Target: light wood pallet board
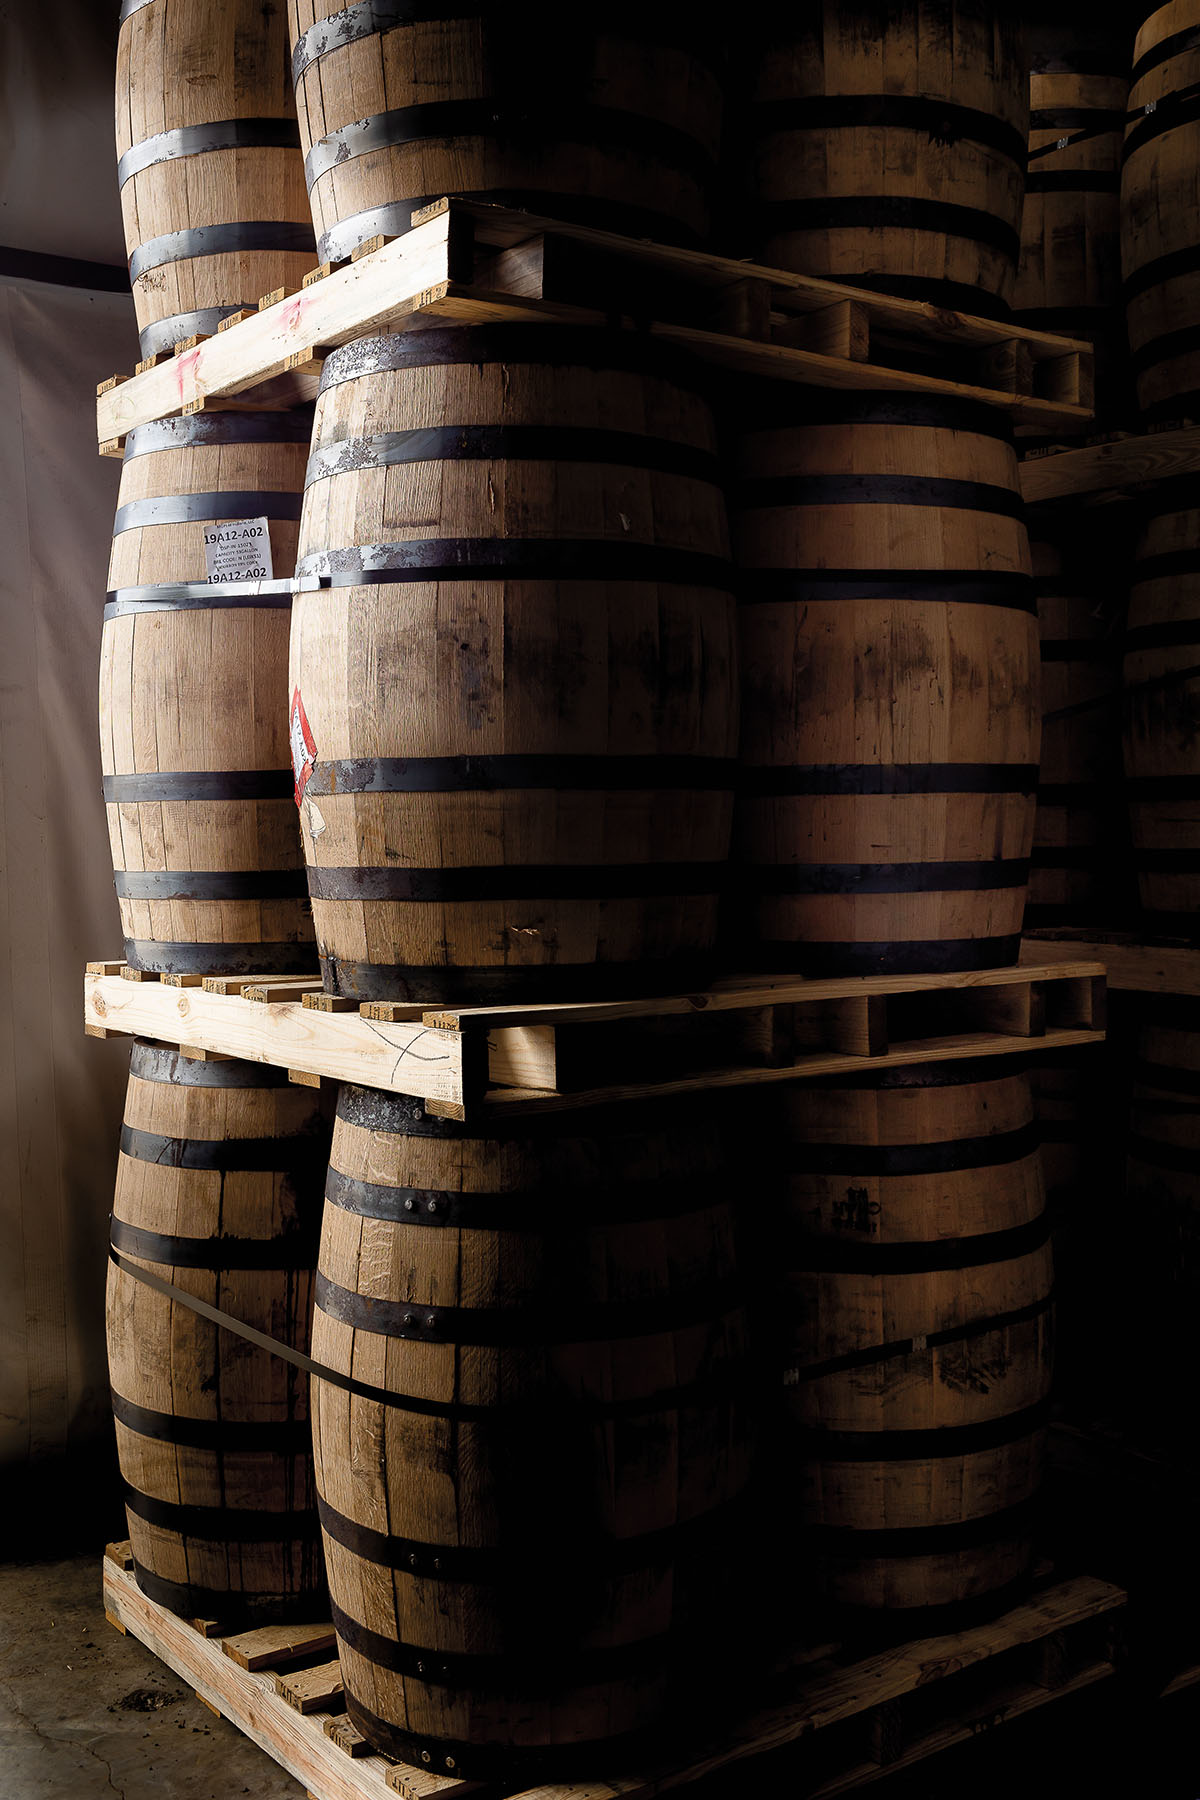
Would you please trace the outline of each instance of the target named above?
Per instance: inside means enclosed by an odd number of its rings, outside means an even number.
[[[1060,961],[1069,964],[1081,957],[1102,959],[1106,969],[1108,986],[1111,990],[1200,996],[1200,945],[1146,942],[1133,933],[1115,932],[1105,936],[1081,930],[1076,934],[1052,935],[1032,934],[1023,944],[1021,958],[1044,965]]]
[[[1142,488],[1172,477],[1200,473],[1200,426],[1185,426],[1170,430],[1126,437],[1115,441],[1069,449],[1024,460],[1019,467],[1023,495],[1029,506],[1084,499],[1095,501]]]
[[[189,1054],[220,1054],[278,1065],[302,1082],[326,1078],[421,1097],[430,1113],[457,1119],[572,1108],[647,1096],[662,1096],[1041,1049],[1071,1048],[1100,1041],[1104,1034],[1104,966],[1100,961],[1074,959],[954,975],[863,977],[823,980],[760,977],[732,979],[700,994],[604,1003],[435,1009],[410,1003],[368,1002],[357,1010],[328,1011],[316,981],[215,979],[184,987],[115,973],[121,964],[92,963],[84,979],[85,1029],[93,1035],[134,1034],[178,1045]]]
[[[312,375],[329,349],[375,331],[404,328],[420,316],[471,322],[527,320],[632,328],[730,370],[824,387],[952,395],[1002,407],[1021,423],[1051,429],[1091,418],[1092,350],[1086,343],[732,259],[654,244],[479,203],[452,200],[433,203],[413,229],[335,270],[315,270],[300,292],[281,298],[133,377],[111,376],[97,391],[97,431],[102,453],[120,455],[123,438],[135,425],[250,394],[257,385],[294,371]],[[928,367],[902,367],[915,353]]]
[[[502,1783],[479,1784],[424,1772],[376,1755],[347,1754],[336,1742],[336,1715],[302,1714],[283,1697],[287,1682],[233,1660],[241,1639],[208,1639],[142,1595],[125,1564],[127,1545],[114,1545],[104,1561],[104,1601],[110,1621],[137,1637],[195,1690],[305,1784],[317,1800],[382,1800],[398,1792],[412,1800],[451,1800],[507,1794],[509,1800],[650,1800],[726,1770],[738,1785],[722,1791],[741,1794],[758,1773],[757,1760],[791,1750],[784,1787],[776,1760],[763,1795],[794,1794],[829,1800],[1107,1678],[1114,1672],[1114,1633],[1127,1599],[1122,1589],[1086,1576],[1049,1588],[988,1624],[908,1644],[852,1662],[834,1661],[835,1645],[797,1657],[786,1698],[704,1744],[691,1744],[638,1775],[514,1789]],[[816,1777],[812,1756],[832,1748]],[[347,1741],[354,1751],[364,1747],[351,1726]]]

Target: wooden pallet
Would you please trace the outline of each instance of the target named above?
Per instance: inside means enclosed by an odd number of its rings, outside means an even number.
[[[1052,928],[1030,932],[1023,943],[1022,956],[1040,964],[1073,963],[1077,958],[1099,959],[1105,964],[1108,988],[1124,991],[1200,996],[1200,946],[1179,939],[1144,937],[1135,932],[1089,928]]]
[[[803,1650],[774,1674],[770,1703],[706,1743],[693,1740],[664,1754],[640,1772],[597,1781],[518,1788],[433,1774],[374,1753],[346,1718],[337,1664],[328,1662],[328,1630],[269,1629],[213,1640],[151,1601],[136,1587],[125,1543],[110,1546],[104,1562],[104,1604],[110,1623],[138,1638],[197,1693],[306,1785],[314,1800],[467,1800],[646,1800],[669,1791],[682,1791],[724,1769],[730,1796],[765,1778],[763,1797],[784,1791],[774,1781],[785,1774],[787,1792],[830,1800],[1112,1675],[1126,1594],[1112,1585],[1085,1576],[1051,1587],[987,1625],[911,1643],[863,1659],[830,1644]],[[296,1668],[306,1652],[312,1668]]]
[[[1028,505],[1035,506],[1083,501],[1094,505],[1147,492],[1164,479],[1200,473],[1200,426],[1189,425],[1056,451],[1051,454],[1027,457],[1020,466],[1022,492]]]
[[[99,384],[96,425],[102,454],[120,455],[124,437],[135,425],[225,402],[263,405],[262,384],[291,377],[301,381],[269,396],[276,405],[308,392],[329,349],[375,331],[401,329],[422,317],[471,322],[526,320],[621,327],[645,333],[728,370],[825,387],[955,395],[1001,407],[1022,423],[1051,429],[1091,418],[1092,350],[1089,344],[745,262],[655,244],[475,202],[442,199],[416,216],[422,221],[401,238],[371,240],[349,265],[316,269],[298,293],[265,296],[257,312],[239,315],[212,337],[186,340],[177,354]]]
[[[803,980],[795,977],[734,977],[701,994],[605,1003],[453,1008],[394,1002],[351,1003],[322,995],[317,978],[188,978],[182,987],[109,963],[90,964],[85,979],[85,1027],[92,1035],[127,1032],[182,1046],[189,1054],[216,1053],[283,1066],[300,1082],[328,1078],[420,1097],[430,1113],[456,1119],[587,1106],[640,1097],[742,1086],[1098,1042],[1104,1035],[1104,967],[1100,961],[1075,959],[964,974]]]

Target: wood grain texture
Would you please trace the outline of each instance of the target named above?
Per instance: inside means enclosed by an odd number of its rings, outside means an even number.
[[[779,1331],[786,1344],[784,1468],[789,1522],[808,1533],[799,1552],[802,1574],[835,1603],[881,1611],[951,1605],[1006,1588],[1031,1566],[1031,1520],[1007,1512],[1029,1504],[1040,1484],[1052,1357],[1052,1262],[1044,1221],[1045,1196],[1028,1074],[964,1062],[837,1085],[795,1086],[768,1096],[766,1116],[784,1184],[780,1237],[772,1267],[778,1273]],[[838,1367],[839,1359],[879,1350],[861,1366]],[[942,1331],[956,1334],[945,1344],[924,1343]]]
[[[546,1763],[603,1759],[605,1740],[657,1723],[719,1641],[728,1602],[721,1577],[734,1530],[730,1508],[747,1481],[744,1318],[736,1280],[723,1120],[710,1108],[614,1114],[476,1131],[423,1118],[412,1103],[345,1087],[339,1103],[321,1253],[314,1356],[424,1406],[424,1413],[378,1407],[314,1382],[315,1447],[335,1623],[350,1715],[374,1743],[444,1773],[520,1775],[544,1748]]]
[[[1028,127],[1028,67],[1023,22],[1001,7],[960,4],[895,13],[882,5],[845,9],[825,0],[756,47],[756,65],[746,123],[749,156],[748,193],[759,208],[754,246],[764,261],[958,306],[972,294],[971,310],[994,312],[1012,297],[1025,178],[1019,153]],[[939,105],[961,112],[939,124]]]
[[[124,20],[117,43],[116,130],[118,159],[132,151],[146,166],[126,170],[121,192],[127,250],[149,264],[141,274],[134,262],[133,293],[145,356],[199,332],[213,333],[220,318],[256,303],[259,295],[281,286],[297,287],[313,256],[282,8],[245,0],[151,0]],[[209,242],[155,244],[175,234],[208,229]],[[212,248],[231,227],[238,231],[238,245]],[[163,133],[191,133],[173,146],[163,142]]]
[[[223,1331],[111,1264],[108,1287],[108,1343],[118,1451],[138,1580],[153,1597],[184,1616],[310,1617],[321,1602],[323,1579],[317,1534],[305,1379],[287,1364]],[[113,1241],[121,1256],[298,1349],[307,1347],[317,1227],[329,1135],[317,1100],[280,1082],[279,1074],[238,1063],[189,1064],[170,1049],[139,1041],[134,1045],[113,1212]]]
[[[1016,960],[1032,831],[1040,717],[1038,653],[1026,529],[1020,510],[1015,455],[993,414],[932,400],[912,405],[881,394],[810,401],[775,392],[748,419],[734,450],[733,525],[742,582],[742,770],[735,836],[741,906],[734,916],[739,963],[818,975],[986,967]]]

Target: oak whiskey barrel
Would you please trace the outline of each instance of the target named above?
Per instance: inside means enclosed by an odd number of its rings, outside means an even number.
[[[423,1116],[419,1101],[343,1086],[338,1106],[319,1261],[313,1357],[384,1392],[387,1405],[313,1381],[314,1450],[333,1616],[350,1717],[375,1747],[443,1774],[521,1779],[607,1765],[694,1686],[697,1666],[725,1637],[723,1581],[748,1472],[744,1316],[736,1268],[726,1144],[712,1104],[547,1114],[475,1129]]]
[[[1151,13],[1137,33],[1129,94],[1129,117],[1124,138],[1121,189],[1121,244],[1128,335],[1139,408],[1145,420],[1180,419],[1196,415],[1200,397],[1200,197],[1200,5],[1196,0],[1175,0]]]
[[[108,1278],[108,1348],[116,1433],[136,1579],[149,1597],[184,1617],[248,1618],[263,1623],[321,1616],[323,1576],[313,1481],[307,1378],[281,1360],[212,1324],[113,1263]],[[112,1244],[118,1256],[297,1349],[307,1349],[328,1133],[316,1095],[288,1084],[285,1071],[237,1061],[193,1061],[174,1050],[137,1039],[133,1048],[112,1221]]]
[[[745,124],[750,168],[744,185],[754,225],[751,247],[760,262],[988,316],[1007,311],[1017,270],[1029,110],[1027,49],[1021,12],[982,0],[952,0],[943,5],[840,4],[821,0],[759,30]]]
[[[292,636],[293,752],[321,965],[329,990],[354,996],[473,1001],[667,991],[708,979],[728,850],[736,727],[734,632],[726,526],[711,414],[690,370],[629,333],[507,325],[424,330],[349,344],[325,362],[305,494],[298,573],[328,576],[330,589],[296,596]]]
[[[1052,1358],[1051,1256],[1029,1074],[982,1059],[776,1089],[776,1148],[782,1167],[781,1322],[788,1335],[784,1425],[791,1477],[785,1505],[817,1591],[837,1606],[898,1617],[917,1637],[979,1606],[998,1606],[1030,1569],[1032,1511],[1041,1476]]]
[[[702,241],[707,233],[723,106],[720,66],[693,18],[657,3],[607,8],[593,21],[562,7],[524,7],[519,29],[497,8],[413,8],[395,1],[347,4],[342,0],[289,0],[294,81],[312,211],[321,261],[348,257],[367,237],[407,232],[415,210],[451,193],[664,242]]]
[[[312,928],[289,764],[286,690],[290,593],[237,594],[206,583],[205,537],[235,521],[251,525],[264,518],[275,578],[293,574],[310,414],[300,409],[289,413],[209,413],[140,425],[128,435],[115,525],[101,651],[100,724],[105,797],[127,962],[138,969],[197,973],[305,973],[313,968]]]
[[[170,350],[176,342],[196,334],[213,334],[221,320],[283,285],[294,289],[314,263],[314,240],[307,208],[282,6],[255,0],[123,0],[117,56],[116,139],[124,227],[143,357]]]
[[[742,723],[731,936],[739,965],[824,975],[952,971],[1011,965],[1018,953],[1032,832],[1039,734],[1038,650],[1028,544],[1013,449],[1003,414],[971,403],[801,391],[781,385],[759,401],[745,400],[730,499],[739,570],[742,682]]]

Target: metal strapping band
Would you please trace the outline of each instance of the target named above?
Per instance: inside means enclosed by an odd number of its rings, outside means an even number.
[[[1018,962],[1021,940],[1019,932],[1009,935],[958,939],[857,941],[771,940],[757,936],[751,949],[755,968],[817,976],[873,974],[957,973],[1011,966]]]
[[[1069,171],[1036,171],[1026,177],[1026,193],[1102,193],[1117,196],[1121,180],[1117,171],[1073,170]]]
[[[1050,1402],[1044,1401],[1016,1413],[963,1426],[857,1432],[791,1425],[789,1433],[795,1437],[795,1450],[808,1462],[889,1462],[971,1456],[1017,1443],[1045,1429],[1050,1420]]]
[[[269,770],[161,771],[105,775],[103,779],[104,800],[110,804],[165,803],[184,801],[263,801],[294,797],[294,779],[290,768]]]
[[[278,444],[307,444],[311,438],[313,414],[311,405],[274,412],[220,412],[159,419],[136,426],[126,436],[123,455],[126,463],[143,454],[186,447],[256,444],[267,446]]]
[[[237,521],[260,516],[275,520],[299,521],[303,495],[297,492],[250,490],[156,496],[128,503],[117,510],[113,530],[116,536],[131,529],[188,522]]]
[[[311,1452],[312,1438],[310,1422],[307,1418],[259,1421],[221,1418],[197,1419],[174,1413],[164,1413],[138,1406],[112,1389],[112,1406],[115,1419],[127,1429],[142,1437],[183,1447],[206,1450],[218,1455],[306,1456]]]
[[[289,1087],[286,1070],[269,1064],[243,1062],[239,1058],[223,1062],[198,1061],[163,1045],[138,1038],[133,1043],[130,1062],[131,1078],[174,1085],[222,1089],[268,1089]]]
[[[914,570],[906,576],[902,571],[869,569],[743,568],[736,574],[738,597],[743,605],[778,604],[809,605],[842,601],[880,600],[942,605],[983,605],[1036,614],[1036,602],[1031,576],[1004,571]]]
[[[1031,110],[1029,117],[1029,132],[1051,130],[1080,133],[1090,138],[1111,131],[1123,131],[1126,121],[1126,111],[1122,108],[1106,108],[1087,106],[1056,106]],[[1029,161],[1052,153],[1060,147],[1056,144],[1049,144],[1029,152]]]
[[[653,377],[694,387],[698,369],[670,352],[672,348],[649,336],[584,327],[513,323],[498,325],[469,325],[394,333],[361,339],[336,349],[324,362],[319,392],[349,381],[389,372],[478,364],[533,365],[548,368],[579,367],[601,372]]]
[[[768,232],[893,229],[908,232],[931,232],[984,244],[1016,263],[1020,253],[1020,235],[1008,222],[982,209],[904,196],[856,195],[797,198],[761,203],[760,210]]]
[[[973,1269],[1030,1257],[1049,1243],[1051,1221],[1045,1213],[1024,1225],[1000,1231],[932,1242],[882,1243],[796,1237],[791,1254],[797,1267],[805,1272],[885,1276],[918,1275]],[[1019,1147],[1011,1149],[1002,1142],[995,1156],[957,1162],[953,1156],[939,1160],[917,1148],[909,1166],[903,1160],[889,1166],[888,1157],[902,1158],[908,1148],[879,1150],[879,1162],[863,1157],[861,1165],[848,1153],[842,1160],[848,1179],[867,1178],[874,1174],[887,1175],[960,1171],[965,1168],[988,1167],[1038,1155],[1041,1141],[1035,1124],[1016,1132],[997,1135],[1001,1139],[1021,1139]],[[973,1142],[931,1148],[972,1153]],[[793,1166],[809,1173],[803,1162]]]
[[[1035,1503],[1027,1500],[1015,1506],[979,1518],[928,1526],[872,1530],[820,1525],[810,1527],[808,1534],[813,1550],[822,1555],[842,1555],[856,1559],[922,1556],[956,1553],[1026,1536],[1032,1531],[1038,1515]]]
[[[1024,500],[1017,489],[994,484],[954,479],[872,474],[824,474],[820,475],[756,477],[738,482],[730,494],[730,508],[752,510],[785,506],[874,505],[909,506],[971,511],[1024,519]]]
[[[340,759],[316,763],[305,791],[321,797],[345,793],[437,793],[444,792],[547,790],[559,792],[670,791],[722,792],[733,787],[737,766],[732,760],[701,756],[499,755],[448,757]]]
[[[653,584],[673,584],[729,590],[733,584],[733,571],[729,563],[715,556],[651,544],[623,543],[602,539],[414,539],[407,542],[366,545],[309,554],[297,564],[298,575],[320,574],[332,587],[443,580],[552,581],[597,582],[624,580]]]
[[[119,23],[123,24],[131,15],[151,3],[151,0],[122,0],[119,16]]]
[[[217,1236],[190,1238],[158,1233],[112,1218],[110,1224],[112,1245],[125,1255],[165,1266],[221,1273],[231,1271],[290,1272],[313,1270],[317,1257],[319,1233],[316,1229],[305,1232],[293,1231],[266,1239],[243,1239]]]
[[[310,458],[305,475],[306,489],[317,481],[370,468],[429,462],[485,459],[590,464],[648,470],[715,485],[721,477],[716,456],[696,447],[646,435],[589,428],[456,425],[382,433],[371,437],[342,440],[318,448]]]
[[[153,1133],[123,1124],[120,1142],[121,1153],[133,1159],[176,1169],[230,1172],[319,1173],[323,1181],[326,1164],[326,1147],[322,1137],[313,1133],[243,1138],[207,1139],[183,1138]],[[269,1244],[278,1240],[262,1240]]]
[[[319,959],[326,992],[360,999],[397,999],[421,1001],[431,1005],[521,1003],[645,998],[654,995],[703,991],[717,973],[715,952],[705,956],[687,952],[669,957],[627,962],[558,962],[551,964],[504,963],[467,965],[387,963],[327,955]],[[1016,962],[1016,949],[1005,961]]]
[[[287,974],[306,976],[312,973],[312,940],[178,942],[167,940],[125,938],[125,959],[130,967],[149,972],[212,975],[242,975]]]
[[[123,1479],[124,1500],[126,1507],[145,1522],[188,1538],[221,1543],[287,1542],[296,1539],[314,1538],[320,1530],[316,1508],[287,1511],[250,1510],[227,1504],[209,1506],[189,1505],[148,1496]]]
[[[902,1339],[845,1353],[824,1361],[785,1371],[784,1386],[789,1387],[866,1367],[898,1357],[906,1357],[1036,1321],[1053,1310],[1056,1299],[1052,1290],[1044,1297],[1024,1307],[971,1320],[964,1324],[925,1335],[918,1339]]]
[[[1200,349],[1200,326],[1193,325],[1153,337],[1139,348],[1130,354],[1129,365],[1130,372],[1137,375],[1161,364],[1179,357],[1196,354]],[[1172,394],[1166,404],[1174,406],[1178,403],[1177,395]]]
[[[305,158],[305,176],[310,193],[323,175],[359,157],[383,150],[442,139],[480,139],[525,145],[543,160],[549,145],[559,142],[600,146],[607,150],[624,150],[686,175],[703,187],[713,178],[713,160],[701,141],[688,132],[644,113],[599,105],[576,98],[567,102],[548,92],[534,105],[507,102],[494,96],[423,102],[351,121],[315,142]]]
[[[645,1729],[589,1740],[575,1740],[542,1748],[496,1747],[410,1732],[382,1719],[363,1705],[348,1685],[345,1697],[348,1717],[372,1745],[380,1747],[399,1761],[457,1777],[493,1779],[511,1789],[514,1779],[525,1784],[542,1776],[556,1784],[576,1777],[591,1779],[598,1767],[618,1765],[626,1768],[661,1751],[661,1733]]]
[[[704,1095],[688,1094],[668,1096],[655,1095],[647,1110],[639,1102],[621,1101],[614,1107],[589,1108],[585,1120],[578,1112],[510,1112],[505,1116],[489,1118],[483,1128],[457,1120],[425,1115],[423,1101],[415,1097],[343,1083],[338,1091],[337,1118],[366,1131],[458,1142],[485,1139],[488,1143],[564,1139],[576,1144],[581,1135],[590,1139],[595,1134],[607,1139],[614,1133],[627,1132],[637,1134],[670,1126],[681,1131],[708,1124],[710,1103]],[[693,1176],[696,1187],[707,1190],[712,1176],[702,1169]]]
[[[139,330],[139,340],[142,356],[146,358],[171,351],[175,344],[193,336],[211,336],[216,333],[221,322],[238,312],[256,307],[257,299],[251,298],[241,304],[230,304],[171,315],[149,323]]]
[[[736,870],[733,879],[749,891],[759,894],[800,895],[840,895],[978,892],[1025,886],[1029,872],[1029,858],[1016,859],[890,864],[840,864],[822,863],[770,864],[748,863]]]
[[[728,863],[648,863],[632,864],[485,865],[433,868],[308,867],[308,891],[314,901],[381,901],[411,903],[472,904],[499,901],[571,900],[586,901],[717,895],[728,881]]]
[[[494,1192],[414,1188],[375,1183],[349,1176],[330,1166],[325,1191],[326,1202],[358,1216],[415,1226],[491,1232],[530,1231],[554,1233],[622,1222],[646,1222],[681,1217],[727,1205],[727,1196],[697,1176],[632,1180],[592,1187],[576,1183]]]
[[[1024,170],[1026,158],[1026,138],[1016,126],[993,114],[926,95],[853,94],[803,95],[753,104],[747,119],[754,136],[795,131],[831,132],[874,128],[910,130],[925,135],[929,144],[948,147],[966,140],[999,152]]]
[[[303,1625],[311,1623],[314,1612],[321,1608],[321,1554],[318,1540],[302,1540],[305,1571],[296,1590],[288,1593],[248,1590],[240,1586],[235,1590],[218,1590],[170,1580],[151,1571],[134,1556],[133,1565],[137,1586],[151,1599],[182,1619],[246,1619],[252,1623],[276,1628],[282,1623],[293,1621]]]
[[[1122,152],[1123,165],[1138,151],[1168,131],[1195,123],[1200,116],[1200,88],[1193,84],[1188,88],[1166,96],[1158,102],[1153,112],[1142,115],[1125,137]]]
[[[127,616],[174,611],[275,610],[290,609],[294,591],[318,591],[319,584],[315,577],[303,582],[288,580],[266,580],[243,583],[205,583],[149,584],[109,591],[103,615],[105,622]]]
[[[308,892],[305,870],[251,870],[228,871],[114,871],[114,884],[117,897],[132,900],[263,901],[304,898]]]
[[[1164,62],[1176,56],[1200,48],[1200,25],[1191,25],[1161,39],[1141,55],[1134,64],[1129,78],[1131,87]],[[1149,15],[1150,9],[1144,6],[1141,10]]]
[[[314,254],[312,222],[268,221],[239,221],[191,228],[161,235],[146,241],[135,248],[129,259],[129,279],[134,283],[149,271],[176,262],[215,255],[260,252]]]
[[[1005,794],[1034,795],[1038,781],[1038,764],[880,764],[860,765],[809,765],[779,768],[744,765],[738,771],[738,790],[755,797],[865,795]]]
[[[118,185],[122,186],[135,174],[164,162],[208,152],[235,149],[298,149],[300,144],[299,126],[295,118],[243,118],[186,126],[159,133],[132,145],[119,159],[117,173]]]
[[[1182,276],[1193,276],[1200,272],[1200,242],[1162,255],[1144,264],[1125,277],[1122,285],[1124,298],[1127,303],[1144,293]]]
[[[905,1177],[948,1173],[1010,1164],[1034,1153],[1038,1145],[1036,1124],[1030,1120],[1015,1129],[972,1137],[914,1144],[799,1143],[785,1152],[788,1173],[854,1178]],[[912,1260],[921,1267],[967,1267],[994,1259],[985,1253],[988,1244],[1009,1241],[1012,1230],[983,1236],[885,1244],[873,1240],[861,1243],[849,1237],[803,1238],[800,1245],[807,1265],[836,1267],[843,1250],[851,1256],[847,1268],[873,1265],[877,1256],[884,1265],[893,1255],[906,1263]],[[1014,1229],[1019,1235],[1040,1228],[1041,1220]],[[944,1255],[953,1259],[946,1264],[939,1260]]]

